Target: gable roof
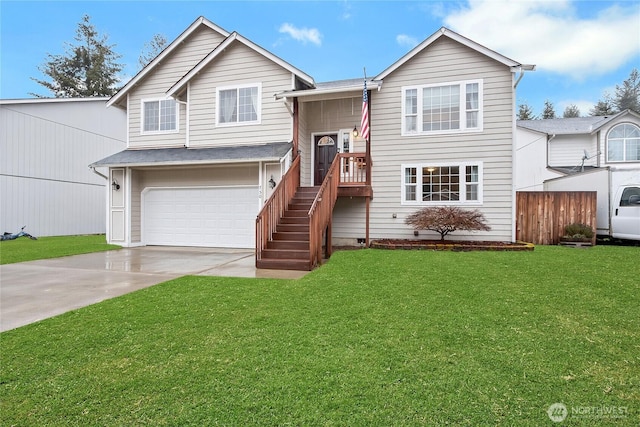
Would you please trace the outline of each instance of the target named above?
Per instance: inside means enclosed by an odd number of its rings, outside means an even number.
[[[310,85],[314,87],[315,83],[313,78],[275,55],[234,31],[219,45],[215,48],[167,91],[167,96],[174,96],[181,93],[184,89],[187,83],[229,46],[235,41],[237,41],[282,67],[303,80]]]
[[[608,123],[626,115],[631,115],[640,120],[640,115],[630,110],[626,110],[610,116],[593,116],[573,118],[542,119],[538,120],[517,120],[516,123],[518,127],[552,135],[587,134],[593,133]]]
[[[396,70],[426,48],[442,37],[447,37],[464,45],[509,67],[522,70],[535,70],[535,65],[522,64],[485,47],[445,27],[441,28],[386,69],[381,73],[375,77],[375,80],[383,79]]]
[[[159,63],[179,46],[186,39],[192,34],[201,26],[206,26],[226,37],[228,37],[230,33],[210,21],[201,15],[184,31],[143,69],[139,72],[107,102],[107,107],[117,105],[123,100],[125,96],[133,87],[153,70]]]

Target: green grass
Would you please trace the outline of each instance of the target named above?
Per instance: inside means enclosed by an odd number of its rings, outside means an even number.
[[[120,246],[107,244],[104,235],[83,235],[81,236],[66,236],[44,237],[33,240],[24,237],[14,240],[0,242],[0,264],[5,264],[51,258],[110,250],[120,248]]]
[[[398,251],[368,250],[336,252],[328,264],[297,281],[204,277],[185,277],[1,334],[0,425],[196,425],[343,425],[347,426],[394,425],[479,425],[530,426],[553,425],[545,411],[556,401],[583,413],[570,415],[563,425],[639,425],[640,414],[640,248],[598,247],[586,250],[540,246],[530,253]],[[623,408],[624,417],[615,419],[584,413],[585,408]]]

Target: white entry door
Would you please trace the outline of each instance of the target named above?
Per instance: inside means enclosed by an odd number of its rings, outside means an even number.
[[[143,242],[148,245],[191,246],[235,248],[253,248],[255,244],[255,221],[259,204],[257,186],[235,186],[231,187],[158,188],[146,189],[143,193]]]

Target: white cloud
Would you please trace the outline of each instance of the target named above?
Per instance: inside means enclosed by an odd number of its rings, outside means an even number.
[[[592,18],[581,18],[576,16],[572,1],[567,0],[557,1],[514,1],[470,0],[468,6],[449,14],[445,19],[445,25],[466,36],[517,61],[536,64],[539,69],[570,76],[578,80],[594,75],[600,75],[616,69],[640,53],[640,25],[637,2],[625,7],[613,5],[601,10]],[[597,7],[598,3],[584,3],[590,7]]]
[[[348,0],[344,0],[343,2],[343,6],[342,13],[340,17],[341,20],[347,20],[351,19],[352,15],[351,13],[352,7]]]
[[[588,116],[590,111],[595,105],[597,101],[593,101],[580,99],[581,100],[562,100],[558,102],[557,106],[554,107],[555,112],[557,117],[562,117],[565,109],[571,105],[577,106],[580,112],[581,116]]]
[[[396,41],[400,46],[412,48],[416,46],[418,44],[418,40],[415,38],[405,34],[400,34],[396,36]]]
[[[288,23],[284,23],[279,27],[279,32],[287,34],[294,39],[302,42],[305,44],[308,42],[320,46],[322,36],[318,29],[314,28],[298,28],[293,25]]]

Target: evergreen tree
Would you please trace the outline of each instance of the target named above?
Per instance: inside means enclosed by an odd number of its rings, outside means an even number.
[[[534,120],[538,118],[533,114],[533,111],[531,107],[525,102],[525,103],[519,105],[518,109],[517,118],[519,120]]]
[[[552,119],[556,118],[556,115],[553,104],[550,100],[545,100],[543,113],[542,114],[542,119]]]
[[[571,104],[565,108],[563,115],[564,118],[576,118],[581,116],[580,110],[579,109],[575,104]]]
[[[617,85],[616,86],[614,103],[618,111],[623,111],[627,109],[640,113],[640,76],[637,69],[635,67],[631,72],[629,78],[624,81],[621,86]]]
[[[613,102],[610,96],[607,93],[604,98],[598,101],[594,106],[588,113],[592,116],[606,116],[615,114],[616,110]]]
[[[88,15],[84,15],[76,30],[76,44],[66,43],[66,53],[57,55],[47,54],[47,61],[37,68],[51,80],[32,79],[53,93],[55,97],[62,98],[112,96],[117,90],[116,85],[119,81],[118,74],[124,66],[116,62],[121,56],[114,52],[113,46],[107,43],[107,36],[100,36],[92,24]],[[45,97],[37,94],[31,94],[37,97]]]
[[[141,53],[139,57],[139,63],[140,69],[146,67],[156,56],[162,52],[167,45],[167,40],[165,36],[161,34],[155,34],[152,39],[152,40],[146,43],[145,44]]]

